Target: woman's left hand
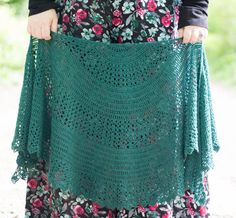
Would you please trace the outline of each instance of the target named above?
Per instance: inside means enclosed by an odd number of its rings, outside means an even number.
[[[203,41],[208,35],[208,29],[207,29],[203,27],[191,25],[187,25],[189,26],[185,26],[182,28],[178,29],[178,33],[180,38],[184,37],[183,38],[183,43],[194,43],[198,41]]]

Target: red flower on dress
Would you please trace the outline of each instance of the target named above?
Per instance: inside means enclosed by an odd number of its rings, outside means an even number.
[[[62,29],[64,33],[67,29],[67,26],[63,23],[62,24]]]
[[[161,218],[170,218],[170,216],[166,213],[162,215]]]
[[[108,218],[112,218],[112,210],[110,208],[108,211]]]
[[[44,190],[47,191],[49,190],[49,185],[47,181],[45,187],[44,185]]]
[[[34,215],[40,215],[40,210],[37,208],[32,208],[31,211]]]
[[[100,24],[96,24],[92,27],[93,33],[94,31],[96,35],[101,35],[103,33],[103,29],[101,25]]]
[[[201,206],[199,210],[201,216],[206,216],[207,215],[207,211],[208,211],[206,207],[207,206]]]
[[[148,42],[153,41],[154,41],[154,38],[152,37],[148,37],[147,40]]]
[[[163,214],[162,217],[163,218],[171,218],[172,216],[172,211],[170,210],[168,210],[167,213]]]
[[[149,0],[147,6],[148,10],[151,11],[155,11],[157,7],[157,5],[154,0]]]
[[[80,205],[76,205],[73,209],[73,211],[76,215],[80,215],[84,214],[84,210]]]
[[[29,180],[28,183],[27,183],[30,188],[36,188],[38,185],[37,180],[36,180],[32,178],[32,179]]]
[[[117,26],[122,23],[122,19],[116,17],[112,19],[112,24],[116,26]]]
[[[76,13],[77,20],[78,18],[81,19],[85,19],[87,16],[87,11],[82,9],[78,9]]]
[[[169,16],[167,15],[166,15],[162,17],[161,21],[164,26],[167,27],[170,25],[171,21]]]
[[[70,17],[66,14],[64,14],[63,17],[63,21],[64,23],[68,23],[70,21]]]
[[[100,205],[95,202],[93,202],[92,205],[92,212],[95,214],[97,214],[98,210],[100,207]]]
[[[148,206],[151,211],[155,211],[157,207],[158,209],[159,206],[157,202],[156,204],[152,206],[153,205],[150,205]]]
[[[187,210],[190,215],[194,215],[195,213],[192,207],[189,205]]]
[[[42,175],[42,179],[45,180],[49,179],[48,178],[47,174],[43,173]]]
[[[122,36],[119,36],[118,39],[118,43],[123,43],[123,39]]]
[[[36,199],[32,202],[33,206],[38,207],[42,207],[43,203],[40,199]]]
[[[142,205],[138,205],[138,207],[137,207],[140,212],[145,212],[146,210]]]

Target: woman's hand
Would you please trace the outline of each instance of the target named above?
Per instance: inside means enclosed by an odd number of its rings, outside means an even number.
[[[55,9],[51,9],[29,16],[28,19],[27,32],[31,35],[40,39],[51,40],[50,31],[56,32],[57,30],[57,25],[58,19],[57,14]]]
[[[183,38],[183,43],[194,43],[198,41],[202,41],[202,40],[206,39],[206,38],[208,34],[208,30],[206,28],[198,26],[190,25],[189,25],[182,28],[178,29],[178,33],[180,38],[184,37]]]

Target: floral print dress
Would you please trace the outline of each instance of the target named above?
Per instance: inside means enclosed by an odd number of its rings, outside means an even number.
[[[108,0],[104,1],[98,0],[56,0],[58,5],[57,12],[58,17],[57,32],[63,34],[84,38],[88,40],[98,40],[107,43],[124,43],[129,42],[134,43],[165,40],[165,39],[177,37],[177,29],[180,1],[176,0]],[[186,190],[184,196],[177,196],[171,203],[161,204],[157,201],[155,205],[134,205],[129,211],[125,208],[108,208],[95,202],[83,195],[76,196],[71,193],[66,193],[59,189],[55,189],[49,184],[44,161],[39,161],[35,168],[34,172],[27,178],[27,183],[25,209],[25,218],[80,218],[134,218],[139,217],[162,218],[189,218],[202,217],[206,218],[210,216],[208,208],[210,200],[208,179],[207,174],[203,181],[206,193],[202,193],[207,197],[206,205],[202,205],[198,202],[194,200],[194,193],[190,190]]]

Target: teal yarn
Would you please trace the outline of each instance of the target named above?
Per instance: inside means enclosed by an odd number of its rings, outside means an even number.
[[[214,167],[213,153],[219,150],[211,98],[206,53],[202,42],[183,44],[182,38],[159,41],[136,43],[104,43],[51,32],[52,39],[48,41],[35,38],[31,36],[25,62],[24,75],[14,137],[12,143],[12,151],[18,152],[17,161],[17,167],[11,178],[14,184],[20,179],[25,179],[34,168],[38,160],[45,160],[48,173],[48,179],[51,186],[78,195],[82,194],[104,206],[111,208],[124,208],[129,209],[133,206],[169,202],[179,195],[184,195],[184,191],[188,188],[192,190],[197,201],[204,203],[206,199],[204,194],[202,181],[207,172]]]

